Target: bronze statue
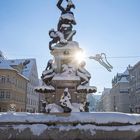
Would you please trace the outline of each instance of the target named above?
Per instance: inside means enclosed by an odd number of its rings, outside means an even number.
[[[63,33],[64,34],[64,38],[68,41],[72,41],[72,37],[75,35],[76,31],[71,29],[74,27],[71,25],[76,25],[76,23],[73,12],[72,13],[71,8],[74,8],[75,10],[75,5],[73,4],[71,0],[66,0],[68,3],[66,8],[62,7],[62,4],[63,0],[59,0],[57,4],[57,6],[61,11],[61,16],[58,23],[57,28],[57,30]]]

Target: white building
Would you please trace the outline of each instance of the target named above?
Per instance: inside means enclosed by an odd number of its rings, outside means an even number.
[[[129,88],[129,70],[127,67],[127,70],[123,73],[119,73],[113,78],[112,82],[112,86],[111,90],[110,88],[104,88],[104,91],[103,91],[101,99],[98,106],[99,111],[116,112],[120,112],[129,113],[130,111],[130,105]]]
[[[102,93],[102,98],[101,96],[102,104],[103,108],[102,106],[103,110],[104,111],[108,111],[109,113],[112,109],[112,97],[110,91],[112,89],[108,88],[104,88],[104,91]]]
[[[89,103],[89,110],[90,112],[94,112],[98,111],[97,106],[99,99],[100,101],[101,95],[97,94],[91,94],[93,93],[89,94],[88,93],[87,100]]]
[[[112,103],[112,107],[114,107],[110,110],[112,111],[114,111],[128,113],[130,112],[130,107],[129,109],[130,105],[129,90],[129,69],[128,67],[124,73],[118,73],[114,78],[112,81],[112,89],[110,91]]]

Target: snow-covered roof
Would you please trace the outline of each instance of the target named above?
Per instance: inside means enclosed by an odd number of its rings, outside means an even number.
[[[121,79],[117,82],[121,82],[126,83],[124,82],[128,83],[130,81],[126,78],[128,77],[121,77]]]
[[[129,69],[127,68],[124,72],[123,74],[128,75],[129,75]]]
[[[12,66],[19,65],[21,63],[23,63],[27,60],[31,61],[25,66],[26,67],[22,70],[22,74],[26,77],[29,78],[30,73],[32,69],[33,64],[35,63],[35,59],[15,59],[11,60],[5,60],[10,66],[14,65]]]
[[[7,62],[8,61],[0,60],[0,69],[5,69],[16,70],[12,68]]]
[[[9,64],[7,60],[0,60],[0,69],[8,70],[12,70],[15,71],[20,75],[27,80],[29,80],[27,77],[21,74],[15,69],[11,66]]]
[[[117,74],[112,80],[112,84],[114,85],[118,83],[126,83],[124,82],[128,83],[129,81],[129,69],[128,68],[122,73],[117,73]]]

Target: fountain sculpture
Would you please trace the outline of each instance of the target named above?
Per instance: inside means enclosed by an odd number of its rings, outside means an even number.
[[[82,48],[80,48],[78,42],[74,41],[73,42],[73,37],[76,33],[76,30],[73,30],[73,26],[76,25],[76,21],[72,9],[76,9],[74,3],[70,0],[66,0],[67,4],[66,8],[62,6],[63,0],[58,0],[57,5],[58,9],[61,11],[61,15],[57,26],[57,30],[53,29],[49,30],[49,35],[52,40],[49,42],[49,46],[50,52],[54,58],[49,60],[46,69],[43,71],[42,76],[43,86],[37,87],[35,90],[38,92],[45,93],[47,103],[50,104],[56,103],[59,107],[60,105],[64,110],[64,112],[70,112],[74,109],[73,108],[77,107],[79,111],[86,111],[83,109],[88,107],[84,107],[84,104],[87,105],[86,101],[86,97],[88,93],[95,93],[98,89],[94,86],[90,86],[89,83],[91,76],[91,74],[85,69],[85,65],[86,65],[85,61],[81,61],[79,64],[75,59],[75,55],[83,52]],[[102,65],[109,71],[111,71],[112,67],[108,62],[106,59],[106,56],[103,52],[102,54],[98,54],[94,56],[90,56],[89,58],[97,61]]]

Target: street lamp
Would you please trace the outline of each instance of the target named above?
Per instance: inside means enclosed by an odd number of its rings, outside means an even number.
[[[106,57],[106,54],[104,53],[100,53],[102,54],[97,54],[94,56],[90,56],[89,59],[93,59],[98,62],[110,72],[112,72],[110,71],[114,68],[113,67],[108,61]]]

